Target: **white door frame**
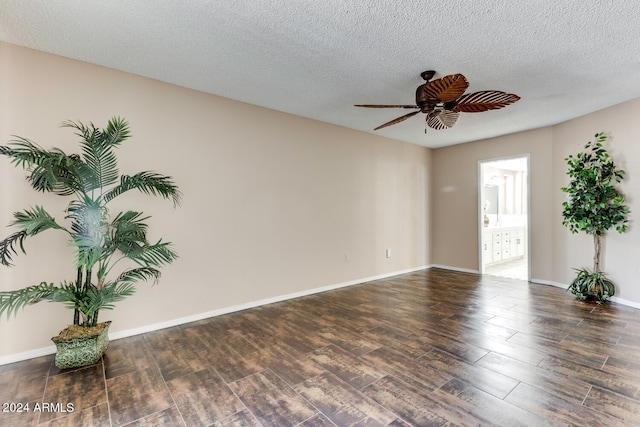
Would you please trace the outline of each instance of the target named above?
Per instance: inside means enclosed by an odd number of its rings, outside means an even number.
[[[526,158],[527,164],[527,178],[526,182],[527,188],[527,225],[526,229],[527,249],[527,280],[531,282],[531,216],[530,214],[531,210],[530,199],[531,201],[530,180],[530,153],[525,153],[506,157],[478,160],[478,190],[477,194],[478,202],[478,213],[477,217],[478,235],[478,255],[479,265],[478,270],[480,274],[484,274],[483,250],[483,217],[484,217],[482,196],[482,189],[484,185],[482,169],[483,164],[488,163],[521,158]]]

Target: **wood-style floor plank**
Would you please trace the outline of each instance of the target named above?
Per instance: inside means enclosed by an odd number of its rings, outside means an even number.
[[[147,368],[107,380],[107,391],[111,417],[113,426],[121,426],[174,406],[173,400],[159,371],[154,368]]]
[[[584,402],[584,406],[595,409],[600,412],[609,414],[620,419],[636,420],[640,419],[640,401],[623,396],[609,390],[593,386]]]
[[[435,350],[420,358],[420,362],[442,372],[445,372],[452,377],[461,379],[488,393],[501,399],[507,396],[510,391],[518,384],[518,381],[502,373],[490,370],[480,365],[468,362],[440,350]]]
[[[108,405],[105,403],[97,405],[81,410],[75,411],[70,414],[65,414],[64,416],[53,419],[51,421],[45,422],[41,421],[38,425],[42,427],[66,427],[89,426],[108,426],[110,422]],[[19,425],[9,422],[6,424],[2,424],[8,426]],[[180,425],[179,422],[173,425]]]
[[[363,393],[381,405],[399,415],[403,420],[411,425],[420,426],[474,426],[478,424],[478,419],[457,410],[448,405],[443,405],[438,399],[434,399],[429,391],[411,386],[391,376],[387,376],[364,389]]]
[[[580,404],[588,393],[591,387],[588,383],[558,373],[525,363],[519,361],[496,353],[490,353],[477,362],[478,364],[494,371],[502,373],[523,383],[541,388],[548,392],[575,402]]]
[[[432,394],[432,397],[445,404],[457,410],[477,418],[490,425],[505,426],[537,426],[554,425],[555,423],[548,423],[543,416],[532,413],[522,408],[507,402],[477,388],[459,379],[454,378],[442,387]]]
[[[384,370],[369,363],[332,344],[321,349],[315,351],[308,356],[316,365],[335,375],[350,385],[359,390],[372,383],[386,374]]]
[[[154,413],[145,417],[128,424],[126,424],[126,427],[156,427],[161,426],[182,427],[186,425],[179,412],[175,406],[162,411]],[[79,426],[90,425],[92,424],[78,424],[72,426]]]
[[[46,403],[74,403],[74,412],[0,412],[0,426],[172,426],[245,427],[289,426],[309,427],[371,425],[394,427],[427,426],[639,426],[640,418],[640,310],[612,303],[606,307],[577,301],[563,289],[511,279],[477,275],[433,268],[241,311],[114,341],[97,365],[71,371],[55,368],[52,355],[0,367],[0,402]]]
[[[586,366],[576,362],[551,356],[549,356],[539,365],[544,368],[571,378],[577,379],[602,388],[615,392],[634,399],[640,398],[640,382],[636,378],[616,375],[590,366]]]
[[[103,369],[102,362],[95,365],[80,369],[73,370],[49,377],[42,402],[58,404],[58,403],[66,407],[68,403],[73,405],[73,412],[80,412],[93,406],[105,403],[107,398],[105,391]],[[56,412],[42,411],[40,418],[40,422],[45,422],[58,418],[60,414]],[[61,415],[67,415],[63,411]]]
[[[594,425],[595,426],[631,426],[620,419],[609,416],[605,413],[593,409],[572,401],[561,398],[544,390],[529,385],[521,382],[516,388],[505,400],[540,416],[545,419],[552,420],[559,425],[563,425],[579,427]]]
[[[54,357],[51,355],[36,358],[26,361],[17,362],[9,365],[0,366],[0,402],[7,405],[11,403],[18,403],[41,402]],[[0,410],[8,409],[6,412],[0,412],[0,414],[4,414],[15,413],[7,408],[0,408]]]
[[[395,419],[395,415],[366,397],[356,389],[329,372],[326,372],[307,380],[297,386],[296,390],[330,420],[337,425],[362,425],[383,427]]]
[[[248,409],[262,425],[273,426],[294,426],[317,414],[317,410],[306,400],[270,370],[266,370],[241,379],[230,384],[230,386]]]
[[[207,369],[176,378],[167,382],[170,393],[179,411],[187,425],[209,425],[243,410],[245,408],[221,377],[211,369]]]
[[[432,391],[441,386],[451,379],[451,376],[439,370],[424,364],[408,355],[387,347],[382,347],[363,356],[362,358],[374,366],[377,366],[404,382],[420,389]]]

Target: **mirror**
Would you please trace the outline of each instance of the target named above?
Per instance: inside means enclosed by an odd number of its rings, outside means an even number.
[[[488,227],[501,226],[520,226],[526,223],[527,206],[526,202],[527,194],[527,158],[522,158],[486,162],[482,164],[482,202],[483,216],[487,216],[489,222]],[[483,217],[483,222],[487,223],[487,219]]]

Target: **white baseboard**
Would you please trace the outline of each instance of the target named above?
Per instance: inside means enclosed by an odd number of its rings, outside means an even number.
[[[477,270],[462,268],[450,266],[435,264],[434,264],[429,267],[443,269],[460,272],[476,274],[480,274],[481,273]]]
[[[12,354],[0,357],[0,366],[12,363],[30,359],[52,354],[56,352],[56,347],[52,345],[24,352]]]
[[[611,301],[616,303],[619,304],[635,308],[639,308],[640,310],[640,303],[628,300],[613,296],[613,297],[610,298]]]
[[[618,304],[640,309],[640,303],[613,296],[609,300]],[[535,283],[547,284],[567,290],[569,287],[569,285],[563,283],[551,281],[540,281]]]
[[[531,277],[530,282],[533,283],[544,285],[557,286],[554,282],[548,280],[532,278]]]
[[[206,312],[140,327],[111,333],[109,335],[110,340],[115,340],[192,322],[208,318],[269,304],[315,294],[327,291],[364,283],[431,268],[426,265],[420,267],[403,270],[331,285],[274,297]],[[19,353],[12,354],[0,357],[0,366],[7,364],[51,354],[56,352],[55,346],[50,346]]]

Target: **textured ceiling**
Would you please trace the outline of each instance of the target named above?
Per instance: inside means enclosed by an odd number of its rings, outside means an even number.
[[[503,109],[481,113],[463,113],[453,129],[425,132],[423,114],[374,133],[433,148],[551,125],[640,96],[640,2],[636,0],[461,0],[455,1],[411,0],[134,0],[1,0],[0,5],[0,40],[11,43],[140,75],[257,105],[372,133],[374,127],[408,112],[400,109],[364,109],[353,107],[355,103],[414,104],[415,88],[423,82],[419,73],[432,68],[440,75],[463,73],[470,82],[469,91],[492,89],[519,94],[522,100]]]

